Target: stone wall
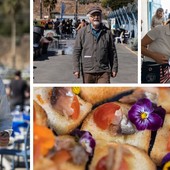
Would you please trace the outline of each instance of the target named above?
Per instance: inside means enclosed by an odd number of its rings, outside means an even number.
[[[65,14],[75,14],[75,2],[77,1],[73,0],[58,0],[56,5],[56,9],[53,11],[58,12],[60,13],[61,1],[65,3],[66,5]],[[107,14],[107,10],[101,7],[101,5],[100,3],[90,3],[88,4],[83,5],[79,4],[78,5],[78,13],[84,15],[86,15],[87,12],[91,6],[98,6],[102,8],[104,14],[108,15]],[[34,18],[35,18],[39,19],[40,17],[40,5],[38,0],[34,2]],[[42,9],[43,16],[48,16],[48,12],[47,10],[43,8],[43,11]]]

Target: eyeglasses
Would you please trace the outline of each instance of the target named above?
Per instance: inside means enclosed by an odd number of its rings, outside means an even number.
[[[100,17],[102,15],[99,13],[94,13],[90,15],[91,18],[95,18],[95,16]]]

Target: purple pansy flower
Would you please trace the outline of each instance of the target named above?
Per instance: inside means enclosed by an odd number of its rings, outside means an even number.
[[[168,170],[170,167],[170,153],[167,153],[162,160],[162,164],[161,162],[163,169],[164,170]]]
[[[168,153],[163,157],[161,165],[162,164],[163,166],[166,162],[170,161],[170,153]]]
[[[165,115],[165,110],[160,106],[158,107],[154,104],[148,99],[147,98],[143,98],[143,99],[138,100],[131,108],[128,113],[129,120],[135,125],[138,130],[146,130],[144,129],[152,130],[154,131],[159,129],[163,124],[163,122]]]
[[[72,131],[71,133],[72,136],[76,137],[76,140],[78,141],[80,137],[81,138],[86,131],[84,131],[79,129],[76,129]],[[90,133],[90,132],[89,132]],[[91,135],[91,134],[90,135]]]
[[[77,141],[85,148],[86,152],[90,154],[91,155],[92,155],[96,144],[95,141],[92,136],[90,132],[86,131],[82,131],[78,129],[76,129],[70,134],[74,136],[75,136]]]
[[[81,145],[85,148],[86,152],[90,154],[91,156],[93,153],[93,152],[95,145],[96,144],[94,139],[92,137],[90,133],[86,131],[81,138],[80,137],[79,143],[81,143]]]

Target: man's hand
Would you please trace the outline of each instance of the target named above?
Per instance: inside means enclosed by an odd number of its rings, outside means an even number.
[[[113,77],[113,78],[117,76],[117,72],[112,71],[114,72],[111,73],[111,77]]]
[[[76,78],[80,78],[80,73],[78,72],[74,72],[74,75]]]
[[[4,131],[5,132],[0,132],[0,147],[3,146],[3,147],[8,145],[9,141],[9,133]]]

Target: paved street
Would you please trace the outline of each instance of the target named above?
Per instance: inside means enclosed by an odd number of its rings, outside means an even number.
[[[71,40],[63,40],[66,42],[65,55],[61,55],[61,50],[59,51],[55,49],[50,48],[47,54],[40,57],[36,58],[33,64],[34,64],[34,83],[82,83],[82,78],[78,79],[74,78],[73,74],[72,59],[72,53],[74,44],[74,40],[70,39]],[[129,47],[127,45],[123,44],[116,44],[118,55],[119,67],[118,74],[116,78],[111,78],[111,83],[137,83],[137,52],[131,51]]]

